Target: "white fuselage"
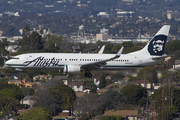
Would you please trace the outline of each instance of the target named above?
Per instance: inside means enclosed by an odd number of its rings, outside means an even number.
[[[53,69],[60,69],[64,71],[62,72],[69,73],[78,73],[82,70],[85,70],[85,76],[90,77],[93,75],[88,72],[91,70],[99,69],[100,70],[112,70],[129,69],[133,68],[138,67],[153,65],[159,62],[163,61],[166,56],[163,55],[164,47],[166,43],[168,34],[169,34],[170,25],[164,25],[156,34],[147,44],[144,48],[138,51],[126,54],[121,54],[122,52],[124,47],[121,48],[117,53],[118,54],[103,54],[104,48],[105,46],[102,47],[98,54],[94,54],[88,53],[90,54],[76,53],[36,53],[22,54],[14,57],[6,62],[6,65],[17,68],[22,69],[46,69],[44,68]]]
[[[6,64],[11,66],[12,67],[23,69],[30,69],[34,68],[35,69],[40,68],[45,69],[43,68],[54,69],[63,69],[65,65],[76,65],[87,64],[99,61],[104,61],[102,60],[108,59],[116,55],[114,54],[94,54],[74,53],[30,53],[28,54],[22,54],[15,57],[14,58],[7,61]],[[139,67],[156,64],[158,62],[163,61],[161,60],[151,60],[152,56],[147,55],[133,54],[121,54],[121,55],[119,58],[106,62],[106,65],[104,65],[96,69],[109,70],[129,69],[131,68],[138,67]]]

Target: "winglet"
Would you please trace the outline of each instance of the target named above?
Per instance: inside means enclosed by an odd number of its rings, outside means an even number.
[[[116,57],[120,57],[122,52],[124,48],[123,45],[116,55]]]
[[[103,54],[105,46],[104,44],[98,53],[99,54]]]

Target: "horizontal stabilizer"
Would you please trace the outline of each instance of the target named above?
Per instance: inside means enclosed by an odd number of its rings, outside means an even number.
[[[152,57],[152,60],[156,60],[165,59],[165,58],[170,56],[164,55],[162,56]]]

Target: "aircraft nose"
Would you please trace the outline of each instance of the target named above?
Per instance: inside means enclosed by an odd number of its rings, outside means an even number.
[[[11,62],[11,60],[9,60],[4,63],[8,66],[10,66]]]

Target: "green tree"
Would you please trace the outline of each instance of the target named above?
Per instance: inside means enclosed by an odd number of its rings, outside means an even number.
[[[13,73],[17,73],[19,72],[15,70],[15,69],[11,67],[9,68],[5,68],[1,69],[1,72],[5,75],[7,75],[5,76],[12,74]]]
[[[39,50],[43,49],[43,45],[41,44],[43,43],[42,40],[41,36],[36,32],[34,31],[29,35],[31,36],[29,36],[32,49],[33,50]]]
[[[120,50],[120,49],[122,46],[122,44],[115,44],[114,46],[113,44],[112,51],[116,53]]]
[[[21,46],[18,50],[18,52],[22,53],[26,52],[30,52],[31,46],[29,37],[30,33],[31,32],[25,32],[23,36],[23,39],[19,40],[18,45]]]
[[[40,107],[35,107],[37,108],[34,108],[29,111],[22,116],[22,120],[51,120],[51,117],[48,111],[44,108]]]
[[[23,87],[23,95],[25,96],[29,95],[33,95],[34,93],[34,89],[32,88]]]
[[[99,88],[101,89],[105,87],[106,86],[106,82],[105,75],[103,73],[100,77],[100,81]]]
[[[178,40],[172,40],[168,42],[167,41],[164,52],[167,54],[167,53],[172,54],[176,52],[174,51],[180,50],[180,46],[179,48],[180,44],[180,41]]]
[[[123,42],[122,45],[126,48],[128,48],[133,47],[133,43],[131,42]]]
[[[51,94],[50,93],[47,89],[40,89],[36,92],[35,92],[34,96],[37,96],[35,97],[36,101],[36,103],[32,106],[35,107],[42,107],[48,110],[51,116],[52,115],[56,115],[59,113],[56,113],[56,102],[54,96]],[[51,82],[53,82],[52,80]]]
[[[73,89],[70,87],[66,85],[62,85],[64,84],[60,85],[59,85],[52,88],[49,88],[50,93],[54,96],[57,106],[58,104],[59,110],[59,111],[64,110],[69,110],[73,107],[72,106],[73,103],[75,99],[76,101],[76,95]]]
[[[168,78],[171,77],[171,72],[170,72],[167,70],[166,70],[162,72],[161,77],[159,80],[161,82],[165,80],[166,80],[170,79]]]
[[[149,100],[154,101],[155,101],[155,109],[158,111],[156,111],[160,116],[162,113],[162,111],[160,110],[163,110],[158,108],[162,108],[162,93],[163,89],[169,89],[168,86],[163,86],[165,87],[162,87],[155,91],[154,94],[152,94],[150,98],[152,98]],[[170,108],[170,114],[169,112],[170,119],[174,118],[174,117],[176,113],[176,112],[180,110],[180,89],[173,88],[173,92],[172,94],[174,95],[173,104]],[[172,92],[172,87],[171,90]]]
[[[70,43],[69,44],[67,40],[63,40],[65,39],[61,36],[55,35],[47,35],[45,39],[44,37],[44,41],[46,41],[46,43],[44,45],[44,51],[47,52],[62,52],[66,50],[68,49],[66,48],[70,48],[68,47],[72,45]]]
[[[93,93],[97,93],[97,89],[96,85],[92,82],[90,84],[90,92]]]
[[[20,90],[19,86],[18,86],[14,84],[8,84],[8,82],[0,82],[0,91],[6,88],[15,89],[17,89],[19,92]]]
[[[9,53],[5,48],[8,44],[7,43],[7,39],[3,39],[3,42],[0,41],[0,57],[4,58],[3,57],[3,54],[4,56],[9,54]]]
[[[174,97],[173,101],[174,105],[175,106],[179,109],[177,110],[180,111],[180,89],[175,89],[175,87],[173,93],[174,91]]]
[[[141,86],[132,84],[129,84],[125,86],[120,90],[120,94],[121,92],[125,97],[126,98],[126,102],[127,104],[140,105],[144,105],[146,102],[147,91],[146,88],[145,88]]]
[[[0,66],[2,67],[4,64],[4,58],[0,56]]]
[[[24,37],[25,36],[27,36],[27,38],[30,34],[30,29],[28,25],[26,25],[23,30]]]
[[[103,110],[106,110],[107,107],[109,110],[114,109],[119,109],[123,106],[126,101],[125,97],[119,92],[115,90],[109,90],[107,91],[103,94],[100,96],[99,97],[101,98],[99,98],[102,102],[102,106]]]
[[[137,79],[137,77],[130,76],[128,81],[136,81]]]
[[[174,105],[173,104],[170,108],[170,118],[169,116],[170,120],[173,120],[176,115],[177,111],[178,113],[178,108]]]
[[[157,74],[156,70],[152,67],[146,66],[148,67],[143,67],[143,68],[139,70],[137,78],[142,80],[146,79],[145,80],[152,82],[150,83],[157,83],[158,81]]]
[[[99,98],[98,100],[98,95],[94,93],[91,93],[87,94],[81,97],[74,101],[73,106],[76,111],[78,111],[79,115],[83,116],[84,119],[88,118],[91,119],[93,115],[94,116],[97,115],[99,110],[100,107],[101,109],[102,100],[101,102]],[[86,116],[88,117],[85,117]]]
[[[123,74],[119,73],[117,74],[113,74],[111,78],[111,79],[115,81],[122,80],[125,76]]]
[[[7,46],[8,45],[7,38],[3,38],[2,40],[5,46]]]
[[[15,108],[15,103],[13,98],[9,97],[2,97],[4,98],[0,98],[0,110],[2,111],[7,115],[12,112]]]
[[[104,53],[112,53],[112,49],[113,45],[112,43],[107,43],[105,48]]]
[[[40,33],[43,34],[43,29],[42,30],[41,28]]]
[[[21,90],[20,89],[10,88],[6,88],[0,91],[0,98],[6,97],[10,97],[20,100],[21,98]]]
[[[26,72],[30,78],[33,78],[33,76],[40,75],[47,74],[46,71],[42,70],[26,70]]]
[[[98,47],[102,47],[104,44],[102,41],[98,40],[96,43]]]

